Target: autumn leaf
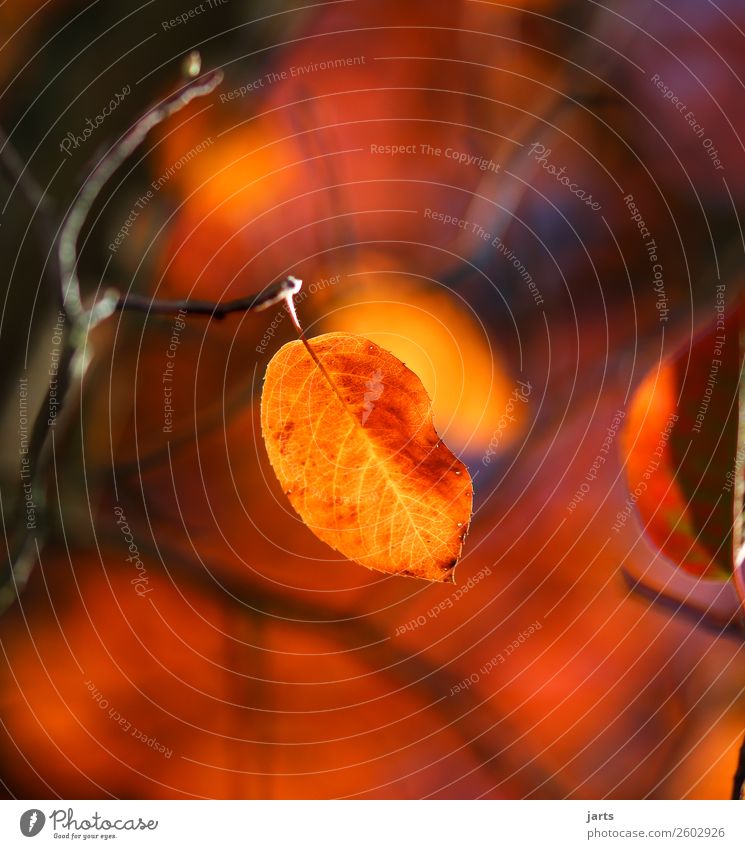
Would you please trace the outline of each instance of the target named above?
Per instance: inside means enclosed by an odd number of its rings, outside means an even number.
[[[270,461],[293,506],[314,534],[350,559],[377,571],[437,581],[451,580],[472,515],[472,483],[467,469],[440,440],[433,426],[431,402],[417,376],[391,354],[361,336],[329,332],[310,341],[317,363],[299,340],[285,345],[272,359],[266,373],[262,399],[262,430]]]

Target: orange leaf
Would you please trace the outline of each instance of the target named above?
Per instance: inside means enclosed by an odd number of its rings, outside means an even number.
[[[436,581],[451,579],[471,517],[472,487],[469,473],[440,440],[433,426],[431,402],[418,377],[388,352],[360,336],[332,333],[313,338],[311,345],[326,374],[316,364],[300,341],[289,343],[277,353],[267,368],[262,399],[262,429],[270,461],[292,504],[314,534],[346,556],[373,570]]]

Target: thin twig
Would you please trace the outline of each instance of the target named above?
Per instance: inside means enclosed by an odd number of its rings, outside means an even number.
[[[206,315],[219,320],[232,313],[264,310],[273,305],[283,301],[299,291],[302,281],[290,275],[279,282],[271,285],[258,294],[220,303],[196,300],[175,300],[171,301],[152,299],[146,296],[132,294],[120,297],[114,308],[119,311],[132,311],[153,314],[175,314],[180,312],[192,315]]]

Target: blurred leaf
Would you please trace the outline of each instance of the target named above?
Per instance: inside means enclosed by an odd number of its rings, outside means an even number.
[[[332,333],[315,338],[311,346],[326,374],[322,372],[300,341],[287,344],[275,355],[267,370],[262,400],[262,431],[271,463],[293,506],[316,535],[349,558],[383,572],[441,581],[451,578],[471,517],[472,487],[468,471],[441,442],[433,426],[431,403],[418,377],[393,356],[361,336]]]
[[[632,400],[623,437],[630,505],[634,505],[647,536],[660,553],[652,566],[640,572],[627,564],[627,569],[645,588],[706,613],[724,624],[737,615],[744,595],[740,584],[738,601],[732,577],[736,543],[739,550],[743,456],[745,449],[742,420],[745,414],[741,396],[742,354],[740,339],[740,316],[736,314],[712,326],[646,376]]]

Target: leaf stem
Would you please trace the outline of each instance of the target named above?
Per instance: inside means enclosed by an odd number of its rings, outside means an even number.
[[[295,291],[288,291],[284,297],[286,308],[290,316],[291,321],[308,353],[326,380],[332,390],[342,404],[343,407],[355,424],[359,426],[359,423],[349,408],[347,402],[341,394],[333,379],[313,349],[309,342],[299,321],[296,311],[293,298],[295,294],[299,291],[302,281],[298,281],[299,285]]]

